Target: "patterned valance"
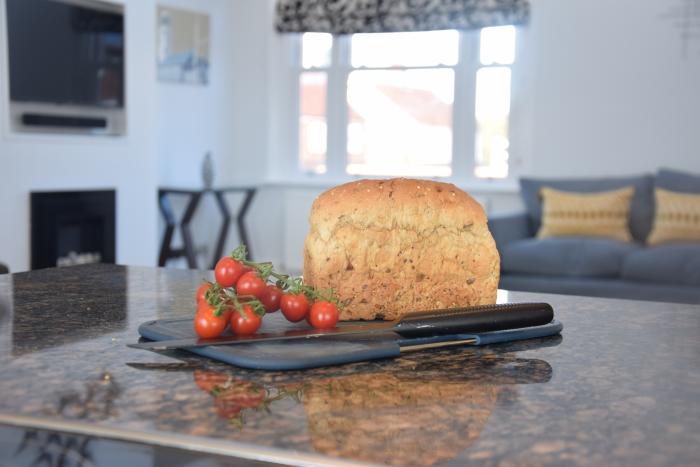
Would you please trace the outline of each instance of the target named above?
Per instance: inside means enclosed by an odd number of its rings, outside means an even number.
[[[529,17],[529,0],[277,0],[276,17],[276,27],[279,32],[326,32],[336,34],[344,34],[376,32],[421,31],[451,29],[478,29],[482,27],[526,23]]]

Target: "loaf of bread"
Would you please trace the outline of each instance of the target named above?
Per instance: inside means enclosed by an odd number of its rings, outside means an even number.
[[[310,230],[305,240],[303,281],[317,288],[333,288],[344,305],[340,313],[340,320],[375,319],[392,320],[413,311],[495,303],[500,269],[499,257],[482,207],[468,194],[451,184],[423,180],[392,179],[388,180],[361,180],[338,186],[323,193],[314,201],[310,215]]]

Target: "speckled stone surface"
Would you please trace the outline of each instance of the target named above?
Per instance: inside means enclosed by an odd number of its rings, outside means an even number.
[[[508,301],[549,301],[566,327],[562,336],[476,348],[472,347],[411,353],[396,359],[293,372],[269,372],[240,369],[179,351],[160,354],[127,348],[124,344],[138,340],[137,325],[148,320],[192,315],[194,293],[205,272],[97,265],[0,276],[0,424],[17,419],[68,423],[143,436],[157,435],[231,441],[230,455],[242,447],[273,449],[276,453],[307,454],[321,460],[410,465],[697,465],[700,458],[700,308],[696,306],[521,293],[508,294]]]

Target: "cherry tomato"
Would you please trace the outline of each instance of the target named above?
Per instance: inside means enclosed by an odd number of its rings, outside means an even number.
[[[298,322],[305,318],[309,309],[309,304],[305,294],[301,292],[298,294],[283,294],[280,301],[280,306],[282,313],[286,319],[292,322]]]
[[[222,315],[228,325],[230,321],[230,319],[235,309],[232,305],[224,307],[223,309],[223,313]]]
[[[194,327],[196,334],[200,337],[205,338],[218,337],[224,330],[226,328],[227,322],[224,315],[216,316],[214,313],[215,308],[206,304],[201,304],[198,309],[194,319]]]
[[[267,289],[265,282],[256,272],[251,271],[244,274],[239,278],[236,284],[236,290],[239,295],[251,295],[260,298],[263,296]]]
[[[222,308],[222,315],[225,319],[227,324],[234,309],[233,305],[229,302],[227,302],[225,307]],[[209,308],[214,309],[205,301],[198,303],[197,312],[198,312],[203,308]]]
[[[319,301],[314,303],[311,307],[308,318],[309,323],[315,328],[327,328],[334,327],[338,321],[339,315],[336,305],[327,301]]]
[[[280,306],[280,302],[282,294],[282,290],[278,287],[274,285],[267,285],[267,289],[260,299],[265,309],[266,313],[272,313],[277,311]]]
[[[248,305],[243,305],[242,309],[244,314],[237,310],[235,310],[231,316],[230,322],[232,331],[238,335],[249,335],[255,333],[261,325],[262,318],[254,312],[252,306]]]
[[[208,282],[203,282],[200,286],[197,291],[196,296],[196,301],[198,305],[200,303],[206,300],[206,291],[212,288],[212,284]]]
[[[230,257],[222,257],[216,264],[214,271],[216,282],[223,287],[232,287],[244,273],[244,265]]]

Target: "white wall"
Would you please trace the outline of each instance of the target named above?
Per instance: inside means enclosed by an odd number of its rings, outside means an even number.
[[[112,188],[117,189],[117,262],[128,264],[154,264],[157,239],[157,218],[155,190],[157,175],[156,140],[154,124],[155,100],[155,70],[153,64],[155,49],[155,14],[153,3],[140,0],[125,0],[126,12],[126,42],[127,56],[126,79],[127,135],[123,137],[98,137],[13,135],[8,132],[7,109],[8,99],[6,39],[3,16],[0,40],[0,260],[8,265],[12,271],[26,270],[29,266],[29,192],[36,190],[60,190]],[[0,0],[0,11],[4,12],[4,1]]]
[[[259,0],[161,0],[159,4],[208,14],[210,18],[210,66],[209,83],[204,86],[157,82],[158,109],[157,113],[159,184],[170,186],[200,187],[202,183],[200,167],[204,153],[211,150],[215,163],[216,172],[215,185],[225,185],[236,183],[255,183],[264,177],[266,166],[265,159],[267,152],[267,64],[265,51],[270,29],[267,2]]]
[[[692,39],[685,57],[678,21],[668,18],[671,8],[682,6],[682,1],[634,0],[532,0],[532,21],[524,37],[530,53],[528,67],[533,84],[530,117],[533,123],[533,146],[525,150],[531,161],[530,173],[543,176],[585,176],[629,174],[655,171],[659,165],[700,172],[700,38]],[[696,27],[700,21],[696,16]]]
[[[157,82],[157,110],[159,185],[190,188],[202,187],[201,165],[204,154],[210,150],[214,160],[215,186],[249,185],[256,186],[264,179],[267,166],[269,116],[267,43],[272,35],[270,13],[272,2],[256,0],[162,0],[160,4],[209,14],[211,39],[209,83],[205,86],[187,85]],[[221,221],[213,196],[203,197],[192,223],[193,236],[198,252],[197,259],[200,267],[208,267],[211,261]],[[267,251],[274,251],[279,242],[275,231],[265,228],[268,212],[274,209],[274,201],[266,202],[272,194],[268,191],[257,195],[249,216],[251,250],[255,251],[261,240],[270,245]],[[231,228],[224,252],[229,252],[240,243],[234,223]],[[179,216],[183,213],[187,197],[170,197]],[[242,195],[231,194],[226,196],[233,212],[242,201]],[[186,267],[184,259],[169,261],[168,266]],[[260,205],[270,206],[262,213],[254,207]],[[180,244],[179,232],[175,232],[174,244]],[[159,223],[159,233],[165,227],[161,219]]]

